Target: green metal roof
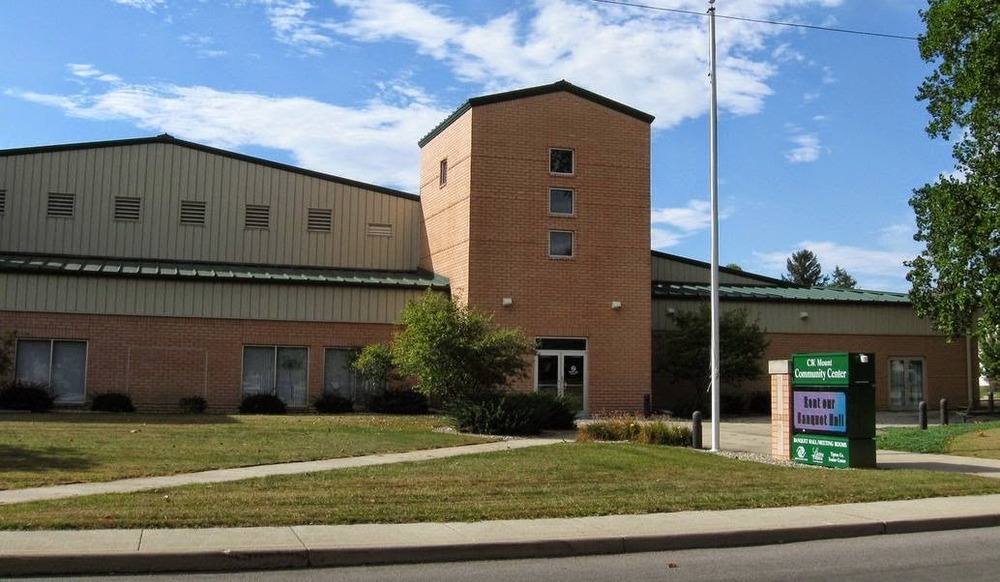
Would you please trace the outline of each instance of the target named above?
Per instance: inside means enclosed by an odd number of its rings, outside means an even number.
[[[44,274],[210,281],[215,282],[235,281],[258,283],[289,283],[293,284],[365,286],[448,289],[448,278],[422,270],[408,271],[383,271],[293,267],[282,266],[184,262],[106,258],[10,254],[0,254],[0,272],[12,272]]]
[[[838,302],[863,303],[885,303],[906,304],[910,302],[908,296],[902,293],[823,287],[780,286],[758,285],[720,285],[719,290],[720,299],[735,301]],[[709,299],[711,286],[702,284],[689,284],[662,282],[653,282],[652,289],[654,299]]]

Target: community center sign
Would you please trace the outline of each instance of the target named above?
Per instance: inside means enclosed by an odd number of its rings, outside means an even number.
[[[792,360],[792,461],[831,467],[875,467],[875,416],[874,355],[866,353],[812,353],[793,355]]]

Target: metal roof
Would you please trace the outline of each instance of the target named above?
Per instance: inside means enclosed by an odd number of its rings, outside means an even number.
[[[382,287],[447,289],[450,283],[446,277],[422,270],[408,271],[378,271],[239,264],[183,262],[129,259],[10,254],[0,254],[0,272],[11,272],[59,275],[145,278],[221,282],[279,283],[342,286],[377,286]]]
[[[777,286],[761,285],[720,285],[719,289],[720,299],[735,301],[840,302],[910,304],[907,294],[901,293],[827,287]],[[652,290],[654,299],[709,299],[711,286],[702,284],[688,284],[653,281]]]

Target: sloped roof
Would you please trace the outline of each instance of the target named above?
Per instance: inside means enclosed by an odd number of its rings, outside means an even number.
[[[237,282],[297,284],[339,286],[373,286],[378,287],[447,289],[450,283],[446,277],[425,271],[379,271],[282,266],[148,260],[7,253],[0,255],[0,272],[9,272],[63,275],[188,280],[207,282]]]
[[[153,144],[164,144],[173,145],[254,164],[266,166],[276,169],[319,179],[415,200],[420,200],[418,195],[380,186],[366,183],[273,161],[208,146],[194,142],[179,139],[165,133],[152,137],[136,138],[29,147],[0,150],[0,157],[78,150]]]
[[[471,98],[464,103],[417,143],[421,148],[428,143],[452,123],[473,107],[515,100],[561,92],[566,92],[635,118],[646,123],[652,123],[654,116],[562,80],[555,83],[483,96]]]
[[[905,305],[910,303],[908,296],[903,293],[823,287],[753,285],[719,285],[720,299],[736,301],[790,302],[880,303]],[[709,285],[699,284],[689,284],[653,281],[652,287],[653,299],[709,299],[711,290]]]

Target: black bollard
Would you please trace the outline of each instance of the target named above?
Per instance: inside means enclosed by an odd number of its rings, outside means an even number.
[[[702,416],[700,411],[695,411],[692,416],[692,447],[696,449],[702,449]]]
[[[927,406],[925,401],[920,401],[918,405],[919,428],[922,430],[926,430],[928,425],[927,424]]]
[[[949,425],[949,418],[948,403],[947,398],[942,398],[940,401],[940,425]]]
[[[651,398],[651,394],[643,394],[643,412],[645,418],[650,418],[652,414]]]

